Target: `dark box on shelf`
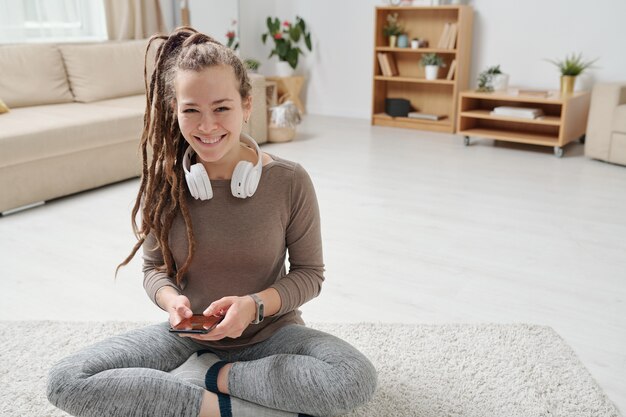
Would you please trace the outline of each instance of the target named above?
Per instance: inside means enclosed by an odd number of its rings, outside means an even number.
[[[399,98],[385,98],[385,113],[393,117],[408,117],[411,108],[410,101],[405,99]]]

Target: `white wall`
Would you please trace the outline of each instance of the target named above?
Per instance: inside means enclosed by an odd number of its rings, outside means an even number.
[[[577,87],[586,89],[596,81],[626,81],[626,23],[626,0],[597,0],[593,1],[571,0],[472,0],[471,4],[475,11],[471,80],[475,80],[479,72],[487,66],[498,64],[511,77],[510,84],[530,88],[559,89],[559,72],[546,58],[562,58],[570,52],[582,52],[584,58],[600,58],[593,69],[578,81]],[[379,0],[240,0],[240,29],[243,57],[255,57],[262,62],[261,73],[268,75],[273,74],[276,58],[267,60],[271,46],[261,44],[260,36],[265,30],[265,18],[270,15],[293,20],[297,14],[304,18],[311,29],[314,49],[300,64],[297,72],[307,75],[306,101],[307,111],[316,114],[369,118],[371,109],[374,7],[384,3]]]
[[[226,34],[232,28],[231,24],[232,20],[238,20],[238,2],[235,0],[190,0],[189,5],[191,26],[204,33],[211,36],[220,42],[226,44],[227,41]]]
[[[306,57],[302,57],[296,73],[307,75],[306,91],[302,93],[309,113],[347,116],[352,117],[368,117],[371,107],[373,27],[374,7],[383,2],[372,0],[341,0],[337,1],[321,0],[240,0],[241,29],[242,37],[242,57],[257,57],[262,63],[260,73],[267,75],[273,74],[276,57],[268,61],[267,57],[271,51],[273,43],[262,44],[260,37],[266,30],[265,19],[270,15],[294,22],[296,14],[304,18],[312,34],[313,52],[305,51]]]

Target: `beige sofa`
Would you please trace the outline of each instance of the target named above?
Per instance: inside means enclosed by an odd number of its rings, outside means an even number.
[[[626,83],[598,83],[593,87],[585,144],[585,156],[617,164],[626,165]]]
[[[145,103],[143,68],[146,40],[96,44],[48,45],[13,45],[0,47],[0,98],[10,109],[9,113],[0,114],[0,213],[26,205],[59,197],[137,176],[140,172],[138,144],[142,128]],[[267,125],[264,77],[254,74],[252,79],[255,110],[245,130],[261,143],[267,139]]]

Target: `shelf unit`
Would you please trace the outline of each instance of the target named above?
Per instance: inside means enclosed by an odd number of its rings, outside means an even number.
[[[457,133],[465,136],[465,144],[468,145],[470,136],[537,145],[553,147],[556,156],[563,156],[563,146],[573,141],[578,140],[585,134],[590,101],[590,92],[578,92],[571,94],[562,94],[557,91],[549,91],[545,97],[519,94],[515,90],[504,92],[492,92],[488,93],[472,91],[461,92],[459,103]],[[543,110],[544,116],[536,119],[526,119],[492,115],[491,111],[498,106],[537,108]]]
[[[472,6],[462,5],[453,6],[413,7],[375,7],[375,29],[373,61],[373,93],[371,123],[377,125],[455,133],[455,127],[458,95],[460,91],[468,88],[470,63],[473,14]],[[398,12],[398,19],[410,39],[415,37],[428,40],[429,47],[416,49],[391,47],[383,33],[387,15]],[[385,113],[385,98],[402,98],[410,100],[412,111],[445,115],[443,119],[436,121],[399,117],[392,117]],[[438,79],[434,80],[425,80],[424,69],[419,63],[422,55],[427,53],[437,53],[442,57],[446,66],[440,69]],[[446,23],[456,23],[458,30],[454,49],[436,48]],[[390,54],[395,61],[400,75],[394,76],[383,76],[379,64],[377,54],[382,52]],[[445,79],[452,60],[456,60],[456,71],[452,80]]]

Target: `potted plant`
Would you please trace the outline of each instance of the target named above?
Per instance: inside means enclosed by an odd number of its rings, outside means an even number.
[[[435,53],[428,53],[423,55],[422,56],[420,62],[425,68],[425,78],[428,80],[433,80],[437,79],[439,67],[446,67],[441,56]]]
[[[239,47],[239,41],[237,37],[236,31],[236,27],[237,21],[232,19],[231,23],[232,29],[226,32],[227,43],[227,47],[232,49],[235,51],[237,51]]]
[[[399,24],[398,19],[398,12],[395,13],[391,13],[386,16],[386,20],[387,22],[383,28],[383,35],[389,38],[389,47],[395,47],[397,40],[397,36],[403,33],[403,27]]]
[[[239,42],[235,29],[237,21],[232,19],[232,24],[233,28],[226,33],[227,42],[226,46],[234,51],[238,54]],[[243,59],[244,67],[251,72],[256,72],[260,66],[260,62],[254,59],[250,58]]]
[[[306,29],[306,23],[301,17],[297,16],[295,24],[285,20],[281,23],[279,19],[268,17],[266,21],[268,30],[267,32],[262,34],[262,40],[265,45],[268,36],[272,38],[274,42],[274,46],[268,58],[270,58],[275,55],[279,57],[278,71],[280,76],[288,76],[292,75],[298,64],[298,59],[300,55],[304,55],[302,49],[297,45],[303,40],[308,51],[312,51],[311,34]]]
[[[256,73],[261,64],[258,60],[252,58],[248,58],[244,60],[244,66],[251,72]]]
[[[552,63],[557,66],[561,73],[561,93],[572,93],[574,89],[576,77],[592,66],[597,60],[597,58],[590,61],[584,61],[582,58],[582,53],[577,54],[573,53],[570,56],[566,55],[565,60],[552,60],[548,59],[547,61]]]
[[[500,65],[495,65],[488,68],[480,73],[478,79],[478,91],[485,92],[490,92],[496,90],[506,90],[508,86],[508,75],[503,73],[500,69]]]

